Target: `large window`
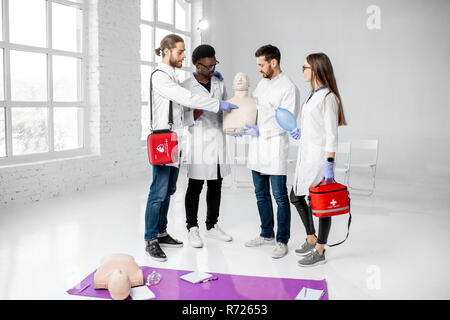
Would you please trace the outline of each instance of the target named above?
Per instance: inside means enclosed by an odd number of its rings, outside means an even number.
[[[85,59],[83,45],[83,25],[84,5],[82,0],[2,0],[0,20],[0,143],[0,164],[58,157],[83,151],[85,144],[85,102],[83,88],[83,67]]]
[[[160,42],[165,35],[174,33],[179,35],[184,39],[186,47],[186,57],[181,70],[177,70],[177,74],[180,81],[183,81],[189,75],[191,62],[190,60],[191,44],[191,6],[190,1],[184,0],[141,0],[141,72],[142,98],[141,111],[142,133],[142,140],[145,140],[150,131],[150,113],[148,105],[149,95],[149,84],[150,74],[161,60],[161,57],[155,56],[154,49],[159,47]]]

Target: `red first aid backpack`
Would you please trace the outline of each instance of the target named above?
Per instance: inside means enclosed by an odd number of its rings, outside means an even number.
[[[349,215],[347,236],[343,241],[332,245],[327,246],[332,247],[338,245],[346,241],[348,237],[351,222],[350,203],[350,199],[348,190],[346,186],[335,182],[326,184],[323,184],[323,180],[318,186],[309,188],[309,197],[308,197],[311,209],[313,215],[320,218],[336,216],[348,213]]]
[[[152,102],[153,98],[152,91],[152,78],[155,72],[159,71],[164,72],[164,71],[157,69],[150,75],[150,95],[149,99],[150,111],[150,124],[151,132],[147,138],[147,145],[149,161],[151,165],[161,165],[175,163],[178,161],[178,138],[176,133],[172,131],[173,121],[173,102],[169,101],[169,116],[168,123],[169,129],[159,130],[153,130],[153,113]]]

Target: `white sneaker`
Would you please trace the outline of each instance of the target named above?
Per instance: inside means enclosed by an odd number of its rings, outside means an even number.
[[[288,245],[280,242],[276,242],[276,246],[272,254],[272,258],[277,259],[284,257],[288,252]]]
[[[225,241],[227,242],[232,241],[232,237],[219,228],[218,224],[215,224],[214,227],[209,230],[206,230],[205,235],[206,237],[213,238],[218,240]]]
[[[246,247],[255,247],[265,245],[274,245],[275,243],[275,238],[267,238],[259,236],[260,237],[258,237],[247,242],[245,244]]]
[[[189,229],[188,234],[188,240],[191,246],[195,248],[202,248],[203,246],[203,242],[200,236],[198,227],[193,227]]]

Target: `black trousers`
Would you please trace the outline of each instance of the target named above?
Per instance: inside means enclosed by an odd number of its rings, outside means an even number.
[[[218,221],[221,197],[222,179],[220,176],[220,167],[218,164],[218,179],[214,180],[207,180],[207,192],[206,196],[207,208],[206,226],[207,230],[213,228]],[[188,230],[193,227],[198,227],[198,216],[199,198],[204,184],[204,180],[189,179],[188,187],[185,198],[186,218],[187,228]]]
[[[304,226],[306,230],[307,235],[315,235],[315,231],[312,214],[310,206],[306,202],[305,196],[296,196],[292,188],[290,195],[290,199],[291,203],[295,206],[299,214]],[[320,244],[326,244],[331,226],[331,217],[324,218],[319,218],[319,231],[317,243]]]

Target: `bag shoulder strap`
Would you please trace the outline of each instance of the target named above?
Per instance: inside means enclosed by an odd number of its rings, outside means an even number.
[[[329,247],[333,247],[341,244],[346,241],[349,235],[349,231],[351,223],[352,218],[351,215],[351,207],[350,203],[351,199],[349,197],[349,215],[348,224],[347,228],[348,226],[347,234],[344,240],[338,243],[331,245],[326,245]]]
[[[156,69],[151,73],[150,80],[150,94],[149,98],[150,114],[150,129],[152,133],[153,131],[153,90],[152,79],[154,74],[158,71],[164,72],[168,75],[166,72],[160,69]],[[173,122],[173,101],[169,99],[169,116],[168,120],[169,130],[172,130]]]

